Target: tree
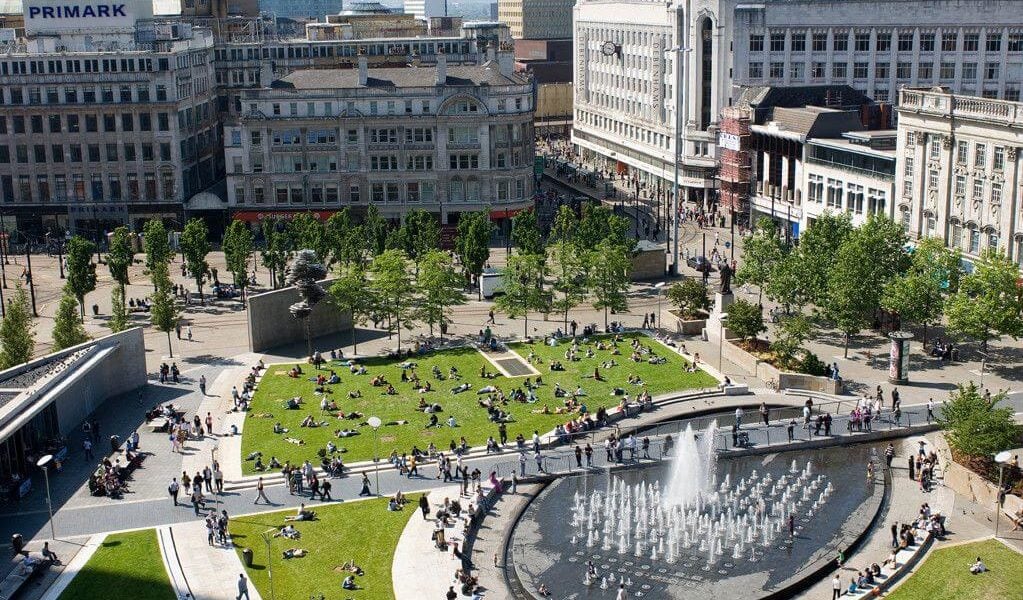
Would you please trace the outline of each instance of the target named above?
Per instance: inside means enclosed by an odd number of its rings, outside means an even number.
[[[785,318],[779,323],[776,334],[776,339],[771,343],[771,348],[777,356],[780,367],[789,368],[798,363],[803,349],[802,345],[811,335],[811,324],[808,318],[800,313]],[[728,320],[731,321],[731,315]]]
[[[490,255],[489,241],[493,231],[493,225],[486,210],[476,212],[464,213],[460,216],[457,228],[457,236],[455,242],[455,251],[465,270],[470,277],[470,283],[477,282]],[[477,284],[478,298],[482,300],[481,292]]]
[[[407,212],[403,224],[397,229],[390,232],[385,240],[388,248],[401,250],[415,263],[417,271],[422,258],[430,251],[439,248],[440,235],[438,222],[430,213],[418,209]]]
[[[988,341],[1004,334],[1015,338],[1023,334],[1022,299],[1016,283],[1019,277],[1018,267],[1000,251],[986,250],[974,266],[974,271],[962,278],[957,292],[948,298],[945,308],[948,330],[952,333],[970,337],[980,342],[982,352],[987,352]]]
[[[1004,391],[992,396],[990,402],[984,399],[977,385],[973,381],[966,384],[959,384],[958,389],[950,394],[950,399],[943,404],[936,421],[945,431],[945,435],[952,449],[969,457],[990,457],[998,452],[1015,447],[1018,439],[1018,430],[1013,420],[1013,408],[997,406],[1007,397]]]
[[[312,356],[311,334],[308,319],[315,305],[323,299],[326,293],[319,281],[326,277],[327,273],[326,267],[318,261],[318,257],[312,249],[304,249],[298,251],[288,268],[286,283],[296,288],[300,299],[288,308],[293,317],[303,322],[307,341],[308,357]]]
[[[698,317],[700,311],[706,311],[711,307],[707,289],[702,283],[695,278],[686,277],[682,281],[675,283],[668,288],[666,294],[668,301],[678,309],[681,317],[685,319],[694,319]]]
[[[764,294],[771,300],[781,304],[787,312],[791,307],[801,305],[805,300],[805,295],[802,290],[799,271],[800,267],[799,263],[800,257],[794,252],[790,252],[775,264],[767,281],[762,289]]]
[[[168,233],[162,221],[158,219],[152,219],[147,221],[143,229],[143,246],[146,256],[145,266],[148,274],[153,278],[153,272],[161,265],[166,265],[171,257],[171,251],[168,239]]]
[[[463,293],[463,280],[456,271],[449,255],[445,252],[433,249],[422,258],[417,283],[420,294],[418,317],[429,326],[432,337],[434,324],[439,325],[442,339],[449,321],[447,316],[452,306],[463,304],[465,301]]]
[[[545,251],[545,241],[537,220],[537,216],[533,208],[529,208],[520,212],[513,217],[512,223],[511,240],[520,253],[531,255],[543,255]]]
[[[10,368],[27,362],[31,359],[35,345],[32,316],[27,293],[19,282],[15,290],[14,297],[9,300],[6,310],[6,315],[0,322],[0,370]]]
[[[386,242],[388,226],[386,221],[380,216],[379,211],[376,206],[371,204],[368,208],[365,218],[362,225],[365,232],[366,247],[370,254],[375,257],[383,252],[386,248]]]
[[[583,248],[587,250],[593,250],[603,241],[607,240],[624,248],[629,253],[634,251],[636,244],[635,237],[629,236],[630,224],[629,219],[614,214],[611,209],[600,205],[586,204],[583,209],[582,216],[575,230],[576,241]]]
[[[52,334],[54,352],[83,343],[89,339],[79,318],[78,302],[73,293],[66,284],[54,319]],[[119,289],[116,285],[114,289]]]
[[[264,246],[260,253],[262,264],[270,271],[272,288],[276,289],[280,287],[292,250],[286,224],[280,220],[263,219],[261,226],[264,239]]]
[[[544,256],[540,254],[519,253],[509,256],[504,272],[503,294],[496,297],[495,302],[498,309],[510,318],[523,317],[524,323],[523,336],[528,337],[528,312],[545,312],[547,308],[546,298],[543,292],[542,284]]]
[[[332,249],[324,224],[310,213],[297,213],[288,225],[296,249],[310,249],[315,253],[318,261],[329,268]]]
[[[115,333],[126,330],[129,325],[129,318],[125,303],[125,296],[120,286],[113,286],[111,294],[111,316],[108,322],[108,327]]]
[[[762,311],[759,305],[745,300],[736,300],[728,307],[726,325],[728,329],[738,336],[744,342],[756,338],[757,334],[766,331]]]
[[[341,271],[329,289],[330,301],[337,307],[340,312],[350,314],[352,322],[352,339],[353,353],[357,353],[356,326],[363,324],[374,309],[375,303],[375,297],[366,280],[364,271],[360,264],[348,264],[342,263]]]
[[[129,282],[129,268],[134,259],[134,251],[132,245],[131,233],[127,227],[121,226],[115,229],[111,236],[107,258],[107,264],[113,279],[118,283],[123,296],[125,287]]]
[[[576,215],[572,209],[566,205],[562,205],[559,209],[555,216],[548,239],[548,246],[561,242],[574,242],[579,224]]]
[[[842,243],[835,256],[835,261],[828,277],[827,298],[824,308],[825,315],[845,336],[845,356],[848,356],[848,345],[852,336],[872,324],[875,311],[880,304],[882,291],[887,284],[906,270],[909,261],[904,248],[906,241],[905,234],[901,226],[884,216],[871,215],[865,224],[853,230]]]
[[[349,207],[344,207],[329,217],[325,225],[326,236],[332,249],[330,262],[328,264],[328,269],[335,263],[340,263],[344,265],[360,264],[363,259],[367,248],[366,232],[362,225],[355,225],[351,217],[351,213]]]
[[[940,319],[943,312],[945,295],[950,290],[958,289],[960,276],[960,251],[948,249],[940,238],[925,238],[918,243],[911,256],[909,270],[904,274],[892,280],[885,286],[881,301],[882,307],[898,314],[903,323],[917,323],[923,327],[922,343],[926,345],[928,324]]]
[[[170,333],[178,325],[178,312],[171,289],[172,286],[168,271],[167,263],[157,264],[152,276],[156,288],[153,294],[150,309],[151,324],[159,331],[164,332],[167,336],[169,357],[173,358],[173,352]]]
[[[78,300],[80,311],[80,318],[84,322],[84,301],[86,294],[94,290],[96,286],[96,278],[95,265],[92,261],[92,255],[95,250],[95,244],[78,236],[74,236],[68,243],[66,249],[67,278],[65,288]]]
[[[186,224],[180,238],[180,243],[187,271],[195,280],[202,304],[204,304],[203,281],[209,270],[209,265],[206,258],[212,248],[208,239],[209,231],[204,221],[200,218],[192,218]]]
[[[743,260],[735,275],[737,284],[753,284],[759,288],[762,302],[763,289],[771,277],[772,273],[776,266],[786,256],[786,249],[784,243],[779,236],[774,221],[764,216],[757,222],[754,232],[745,238],[743,249]]]
[[[400,350],[401,326],[405,325],[409,330],[414,322],[416,298],[412,292],[414,288],[410,274],[410,266],[408,257],[399,249],[389,249],[376,256],[370,266],[371,279],[370,288],[376,299],[376,304],[388,318],[388,334],[397,331],[397,345]]]
[[[628,293],[632,263],[627,249],[622,243],[611,238],[604,238],[589,255],[588,287],[594,295],[593,307],[604,312],[604,327],[608,328],[608,311],[616,313],[628,311]]]
[[[241,291],[241,300],[244,306],[245,296],[245,291],[249,283],[247,266],[253,246],[253,233],[247,224],[236,219],[227,227],[222,244],[227,270],[232,274],[233,282]]]
[[[587,267],[585,257],[575,244],[565,241],[560,241],[548,246],[550,263],[553,263],[552,272],[554,279],[552,287],[556,294],[552,302],[552,308],[563,314],[564,324],[567,330],[569,311],[583,301],[587,295],[586,274]]]
[[[791,267],[795,270],[793,275],[797,283],[792,303],[809,302],[823,307],[827,300],[829,272],[834,263],[837,251],[853,229],[850,215],[846,213],[836,213],[826,212],[820,216],[800,235],[798,247],[793,251],[797,258]]]

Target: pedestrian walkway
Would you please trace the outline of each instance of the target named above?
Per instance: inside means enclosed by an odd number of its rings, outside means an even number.
[[[41,597],[42,600],[57,600],[70,583],[98,549],[108,534],[97,534],[90,537],[72,558],[68,559],[68,555],[58,546],[59,542],[50,545],[64,561],[69,561],[54,581],[49,586]]]
[[[454,573],[462,564],[453,554],[451,548],[456,544],[460,549],[464,542],[461,532],[462,519],[443,526],[444,538],[450,547],[447,551],[437,549],[434,540],[439,523],[435,517],[445,498],[459,500],[464,510],[468,507],[468,499],[460,497],[460,486],[448,486],[431,491],[427,497],[430,503],[430,517],[424,519],[416,506],[417,514],[411,516],[399,539],[391,567],[394,590],[396,600],[419,600],[444,598],[449,587],[454,585]]]
[[[237,576],[245,570],[233,546],[209,545],[204,521],[198,520],[192,522],[174,525],[172,529],[178,553],[177,558],[195,600],[221,600],[235,597],[237,593]],[[255,586],[249,585],[250,600],[262,600]]]
[[[192,593],[180,561],[177,547],[173,532],[170,526],[161,526],[156,529],[157,539],[161,554],[161,558],[170,581],[171,586],[175,593],[176,598],[192,598]]]

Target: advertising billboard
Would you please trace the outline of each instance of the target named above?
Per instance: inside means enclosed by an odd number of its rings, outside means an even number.
[[[153,18],[152,0],[23,0],[23,11],[26,35],[92,32],[131,31],[137,19]]]

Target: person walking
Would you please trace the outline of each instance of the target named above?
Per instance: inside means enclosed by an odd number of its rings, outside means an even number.
[[[495,314],[493,309],[490,309],[488,313],[488,319],[486,323],[487,324],[496,324],[495,318]]]
[[[240,600],[244,597],[246,600],[250,600],[248,589],[248,585],[247,580],[244,574],[240,574],[239,579],[237,585],[239,592],[235,600]]]
[[[840,578],[837,572],[833,577],[831,581],[832,593],[832,600],[837,600],[841,597],[842,593],[842,586]]]
[[[192,342],[193,338],[193,334],[191,326],[190,325],[186,327],[187,336],[187,340]]]
[[[735,408],[735,422],[736,428],[741,428],[742,424],[742,420],[744,415],[744,410],[740,407]]]
[[[194,512],[196,516],[200,516],[200,505],[202,501],[201,492],[201,488],[197,485],[193,490],[190,497],[190,501],[193,506]]]
[[[527,460],[525,452],[520,452],[519,457],[520,474],[524,477],[526,474],[526,464]]]
[[[585,447],[584,452],[586,460],[586,467],[592,467],[593,448],[588,442]]]
[[[213,433],[213,419],[210,412],[208,412],[205,418],[206,430],[212,437]]]
[[[92,441],[86,438],[83,442],[83,448],[85,455],[86,462],[94,459],[94,455],[92,447]]]
[[[265,493],[263,478],[259,476],[257,483],[257,496],[255,500],[254,499],[254,504],[258,504],[261,499],[267,504],[272,504]]]
[[[427,520],[430,513],[430,505],[426,494],[421,494],[418,503],[423,516],[423,520]]]
[[[894,445],[891,443],[889,443],[885,450],[885,454],[886,466],[890,471],[892,464],[894,456]]]
[[[370,490],[370,481],[367,474],[363,472],[362,483],[362,487],[359,493],[359,496],[371,496],[372,494]]]
[[[898,522],[893,522],[890,527],[891,537],[891,544],[892,548],[898,548],[899,546],[898,532],[899,528]]]
[[[933,411],[934,405],[933,398],[929,398],[927,402],[927,424],[931,423],[935,418]]]
[[[199,388],[201,392],[201,393],[204,397],[206,394],[206,380],[205,375],[201,375],[199,381]]]
[[[223,474],[219,467],[219,464],[215,464],[213,471],[213,476],[216,486],[216,490],[218,494],[223,492]]]
[[[582,468],[582,453],[583,455],[582,449],[577,443],[574,448],[574,452],[576,463],[578,468]]]
[[[179,484],[176,478],[173,478],[171,483],[168,487],[168,491],[173,500],[175,508],[178,504],[178,496],[180,488]]]
[[[534,454],[534,459],[537,465],[538,473],[544,473],[543,464],[543,457],[538,449]]]
[[[794,430],[797,424],[794,418],[789,423],[787,427],[787,434],[788,442],[794,442]]]
[[[790,538],[794,537],[795,527],[795,517],[793,513],[788,516],[787,522]]]
[[[915,463],[914,458],[911,454],[908,458],[909,476],[911,480],[916,480],[915,473]]]

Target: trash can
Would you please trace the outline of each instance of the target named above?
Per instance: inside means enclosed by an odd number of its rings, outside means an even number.
[[[242,551],[243,559],[243,563],[246,568],[251,568],[253,563],[253,551],[249,548],[244,548]]]
[[[92,304],[92,309],[94,316],[98,316],[99,314],[99,306],[95,304],[93,306]]]

